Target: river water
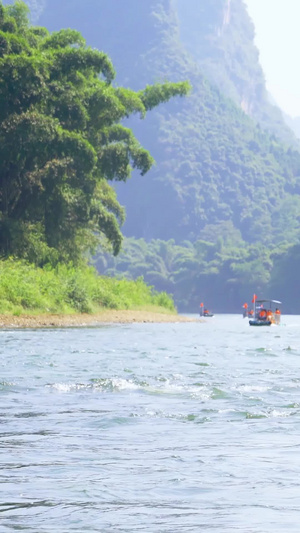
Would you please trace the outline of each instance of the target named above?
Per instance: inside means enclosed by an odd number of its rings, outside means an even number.
[[[111,325],[88,328],[24,330],[1,330],[0,425],[0,531],[53,532],[209,532],[277,533],[299,532],[300,458],[300,316],[282,316],[282,325],[263,328],[250,327],[247,320],[237,315],[219,315],[196,323]]]

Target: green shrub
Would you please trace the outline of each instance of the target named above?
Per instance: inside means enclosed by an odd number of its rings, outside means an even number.
[[[141,277],[135,281],[123,279],[116,279],[98,275],[94,268],[85,266],[76,268],[71,264],[59,264],[55,268],[50,265],[45,265],[42,269],[26,262],[12,259],[0,261],[0,313],[5,313],[18,315],[22,313],[34,312],[45,313],[90,313],[102,308],[119,309],[128,309],[156,307],[175,312],[175,307],[172,299],[168,294],[155,292],[152,287],[147,285]]]

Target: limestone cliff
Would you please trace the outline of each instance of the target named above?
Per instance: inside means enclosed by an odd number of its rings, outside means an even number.
[[[189,52],[197,62],[202,71],[222,92],[232,99],[250,116],[260,124],[262,128],[268,130],[286,142],[295,144],[295,136],[285,122],[281,110],[270,102],[266,88],[264,74],[259,61],[259,53],[254,43],[255,31],[254,26],[243,0],[188,0],[175,0],[179,21],[181,41]]]

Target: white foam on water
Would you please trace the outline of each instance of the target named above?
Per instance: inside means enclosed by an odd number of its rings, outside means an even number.
[[[49,386],[55,390],[66,393],[66,392],[70,392],[70,391],[75,389],[75,385],[74,384],[60,383],[56,383],[54,384]]]
[[[267,386],[251,385],[239,385],[241,386],[237,386],[236,389],[239,392],[265,392],[271,389]]]
[[[143,388],[142,386],[135,383],[131,380],[127,380],[120,378],[114,378],[110,380],[107,380],[111,382],[111,384],[112,388],[118,390],[138,390]]]
[[[275,409],[268,413],[268,417],[273,418],[286,418],[293,415],[294,413],[294,412],[290,410],[280,411]]]

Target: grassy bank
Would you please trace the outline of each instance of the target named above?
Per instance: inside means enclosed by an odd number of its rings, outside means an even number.
[[[0,260],[0,314],[20,315],[25,314],[54,313],[96,313],[102,309],[131,310],[142,309],[152,311],[174,313],[176,310],[172,298],[165,293],[158,293],[144,283],[140,277],[137,281],[121,280],[98,275],[95,269],[91,267],[76,268],[63,264],[53,268],[49,266],[38,268],[23,261],[10,260]]]

